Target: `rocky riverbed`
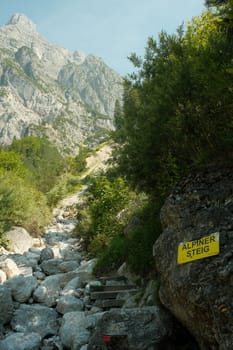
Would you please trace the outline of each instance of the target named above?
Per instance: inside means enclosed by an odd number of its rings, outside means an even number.
[[[135,286],[124,276],[115,276],[97,279],[93,275],[93,267],[96,259],[86,260],[79,239],[72,237],[72,231],[76,223],[75,212],[75,206],[80,194],[63,202],[61,207],[54,211],[53,223],[46,229],[43,239],[34,239],[22,228],[14,228],[9,234],[12,240],[11,251],[1,251],[0,258],[0,350],[61,350],[65,349],[80,350],[99,348],[103,350],[104,343],[100,338],[105,333],[115,336],[122,336],[126,339],[125,348],[138,350],[147,349],[154,349],[155,344],[163,343],[170,339],[173,322],[172,317],[161,307],[153,305],[153,283],[143,289]],[[98,294],[98,288],[104,290]],[[120,349],[116,343],[115,349]],[[139,300],[141,304],[138,308]]]

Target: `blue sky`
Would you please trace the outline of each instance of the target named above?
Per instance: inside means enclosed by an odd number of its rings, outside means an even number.
[[[136,52],[139,56],[143,56],[148,37],[152,35],[155,39],[162,29],[169,33],[174,33],[179,25],[195,16],[200,14],[205,9],[204,4],[204,0],[1,0],[0,5],[0,25],[4,25],[14,13],[22,13],[28,16],[37,26],[37,31],[50,42],[64,47],[72,51],[81,51],[87,54],[93,54],[102,58],[109,66],[122,75],[126,75],[132,72],[133,67],[127,58],[131,53]]]

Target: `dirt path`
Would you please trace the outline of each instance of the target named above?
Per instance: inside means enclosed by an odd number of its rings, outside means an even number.
[[[87,170],[83,176],[84,177],[95,171],[100,170],[105,170],[107,166],[107,162],[111,156],[112,152],[112,145],[106,144],[99,150],[94,154],[87,158]]]
[[[105,170],[107,167],[107,162],[111,156],[112,152],[112,145],[106,144],[94,154],[87,158],[87,169],[81,177],[81,179],[83,179],[87,176],[98,171],[99,170]],[[76,193],[64,199],[59,202],[56,209],[54,215],[58,209],[57,208],[60,208],[71,207],[80,201],[86,189],[86,185],[83,185],[82,189],[81,189]]]

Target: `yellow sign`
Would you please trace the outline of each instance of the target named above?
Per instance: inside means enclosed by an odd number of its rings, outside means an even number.
[[[179,244],[178,249],[178,264],[181,264],[191,262],[196,260],[205,258],[219,254],[219,233],[217,232],[208,236],[202,237],[202,238],[187,242],[183,242]]]

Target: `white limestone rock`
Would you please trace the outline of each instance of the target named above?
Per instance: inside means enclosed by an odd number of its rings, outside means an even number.
[[[9,279],[19,275],[20,273],[19,269],[15,262],[11,259],[6,256],[2,256],[0,259],[0,268],[6,275],[7,279]]]
[[[0,284],[2,284],[6,281],[7,277],[5,272],[2,270],[0,270]]]
[[[9,231],[5,233],[4,233],[3,237],[9,241],[9,250],[12,252],[22,254],[30,249],[33,245],[33,239],[30,235],[24,228],[20,227],[14,227]]]

